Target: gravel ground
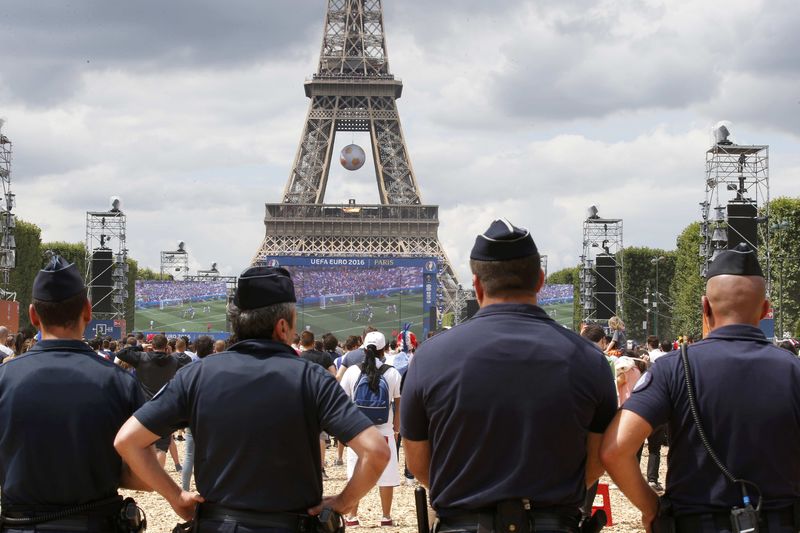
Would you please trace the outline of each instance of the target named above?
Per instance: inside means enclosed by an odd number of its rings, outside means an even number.
[[[388,533],[416,533],[416,517],[414,505],[414,486],[401,485],[395,488],[392,515],[395,523],[394,527],[380,527],[381,511],[377,488],[373,489],[361,502],[359,510],[360,527],[347,528],[354,532],[373,530],[382,530]],[[146,513],[148,520],[148,531],[155,533],[169,533],[180,520],[167,503],[156,493],[121,491],[126,495],[133,496]],[[610,484],[613,526],[607,529],[619,533],[641,531],[640,514],[612,484],[608,477],[604,476],[601,482]],[[327,464],[326,471],[330,477],[324,484],[325,494],[333,494],[341,490],[346,481],[346,466],[332,466],[335,458],[335,448],[331,447],[327,453]],[[176,473],[171,460],[168,456],[167,463],[167,470],[180,485],[180,474]],[[664,483],[666,456],[666,447],[662,451],[661,473],[660,480]],[[642,469],[646,467],[647,448],[642,459]],[[183,458],[183,442],[178,442],[179,452]],[[399,462],[403,462],[402,449]],[[597,505],[601,503],[598,496]]]

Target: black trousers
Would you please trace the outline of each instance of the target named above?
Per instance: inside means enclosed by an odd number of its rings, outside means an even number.
[[[662,425],[654,429],[652,433],[648,437],[647,444],[649,455],[647,463],[647,482],[658,482],[661,457],[661,447],[666,444],[666,426]]]

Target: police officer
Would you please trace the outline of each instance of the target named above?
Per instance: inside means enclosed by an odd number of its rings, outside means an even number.
[[[127,469],[113,447],[113,440],[120,427],[145,400],[135,379],[116,365],[99,356],[81,339],[91,316],[91,307],[83,280],[74,265],[55,255],[47,266],[35,276],[29,313],[31,323],[41,331],[42,339],[31,350],[0,366],[0,484],[2,491],[2,531],[73,531],[114,532],[123,499],[116,494],[119,487],[149,489]]]
[[[667,422],[671,438],[665,496],[656,526],[673,527],[679,532],[732,531],[732,507],[746,509],[745,492],[752,507],[760,506],[761,531],[799,531],[800,489],[800,422],[800,359],[770,344],[758,326],[770,307],[765,297],[765,281],[754,250],[744,243],[722,253],[709,265],[705,295],[702,299],[702,311],[707,337],[685,350],[699,424],[720,465],[716,464],[702,440],[690,405],[681,350],[660,357],[639,382],[606,433],[602,446],[602,459],[613,479],[633,504],[641,510],[644,527],[649,531],[659,511],[659,499],[641,476],[635,452],[653,429]],[[748,483],[733,482],[719,467],[724,466],[734,479],[743,479]]]
[[[469,259],[480,310],[471,320],[422,342],[407,370],[401,403],[401,431],[409,469],[423,485],[429,486],[432,504],[439,518],[438,531],[499,531],[521,533],[528,531],[577,531],[585,489],[602,475],[598,453],[602,433],[613,418],[617,405],[615,389],[605,357],[595,345],[558,325],[537,304],[537,295],[544,282],[539,253],[529,231],[498,219],[476,240]]]
[[[182,368],[168,384],[124,425],[116,439],[116,448],[136,472],[156,489],[183,519],[192,518],[195,504],[202,501],[196,514],[200,532],[310,531],[308,514],[317,515],[325,507],[344,514],[375,484],[389,459],[388,445],[369,419],[353,405],[330,374],[320,366],[298,357],[289,345],[295,334],[296,315],[294,286],[286,269],[254,266],[240,276],[231,311],[232,330],[238,342],[225,351]],[[188,426],[195,438],[195,480],[200,495],[181,491],[146,449],[161,435]],[[339,495],[323,499],[319,437],[323,429],[346,442],[360,457],[355,475]]]

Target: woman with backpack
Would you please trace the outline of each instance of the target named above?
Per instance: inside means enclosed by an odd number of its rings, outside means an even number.
[[[381,332],[374,331],[367,334],[363,346],[365,357],[363,364],[350,366],[343,375],[340,383],[345,392],[367,417],[371,419],[377,428],[386,439],[387,443],[394,442],[399,431],[399,416],[401,375],[395,368],[383,362],[386,345],[386,338]],[[378,482],[383,517],[380,526],[394,526],[391,511],[394,487],[400,484],[398,467],[397,450],[395,446],[390,446],[391,458]],[[348,447],[347,454],[347,469],[348,479],[352,477],[357,459],[356,454]],[[352,515],[344,518],[347,526],[358,526],[357,505]]]

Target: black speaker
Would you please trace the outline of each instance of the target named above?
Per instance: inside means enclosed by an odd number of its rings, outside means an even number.
[[[616,314],[616,302],[617,292],[616,287],[617,265],[615,257],[609,254],[601,254],[596,256],[594,298],[596,311],[595,318],[601,320],[605,320],[609,319]]]
[[[113,313],[114,311],[111,293],[113,289],[112,273],[113,259],[112,250],[93,250],[91,262],[91,272],[90,276],[91,284],[90,298],[92,303],[92,309],[94,313]]]
[[[477,299],[467,299],[466,302],[465,316],[464,319],[470,319],[476,314],[479,309],[479,305]]]
[[[743,242],[750,244],[754,248],[758,249],[758,235],[756,218],[758,214],[756,205],[752,203],[729,202],[727,206],[727,222],[728,226],[727,235],[727,248],[731,249]]]
[[[430,309],[429,327],[429,331],[435,331],[439,329],[438,322],[438,315],[437,308],[433,305]]]

